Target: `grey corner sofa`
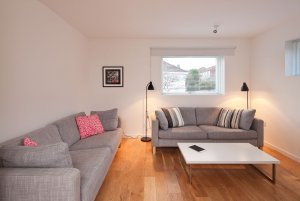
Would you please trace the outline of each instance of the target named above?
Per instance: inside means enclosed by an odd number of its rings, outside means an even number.
[[[158,116],[160,111],[155,111],[156,115],[152,115],[152,138],[153,154],[157,153],[156,152],[156,147],[177,147],[177,142],[231,142],[229,143],[238,142],[250,143],[253,145],[262,148],[264,144],[264,124],[263,120],[256,118],[249,124],[250,128],[249,130],[241,129],[234,129],[230,128],[218,127],[217,124],[220,112],[222,108],[214,107],[179,107],[180,112],[182,116],[184,123],[184,127],[181,127],[162,129],[160,125],[161,123]],[[243,112],[241,118],[248,118],[243,116]]]
[[[80,139],[79,131],[74,117],[86,114],[82,112],[81,113],[70,115],[51,124],[22,136],[13,139],[3,143],[0,146],[0,200],[5,201],[94,201],[108,171],[121,142],[122,132],[119,118],[110,120],[110,115],[105,119],[100,119],[106,132],[83,139]],[[11,162],[8,158],[11,153],[16,154],[16,150],[23,153],[27,150],[25,146],[20,146],[25,136],[29,137],[38,143],[38,146],[34,148],[37,152],[44,151],[47,146],[51,149],[53,153],[47,153],[48,160],[41,158],[37,161],[42,163],[43,167],[38,166],[30,167],[30,164],[21,164],[25,167],[10,167]],[[4,150],[15,148],[15,150],[3,156]],[[104,127],[111,127],[112,124],[117,124],[116,128],[109,131]],[[26,153],[21,157],[11,160],[24,160]],[[52,163],[46,162],[54,158],[56,158]],[[3,157],[7,159],[3,162]],[[15,164],[20,161],[14,161]],[[55,147],[53,151],[53,144]]]

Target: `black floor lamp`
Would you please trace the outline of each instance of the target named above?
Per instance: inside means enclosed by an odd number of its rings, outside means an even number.
[[[246,83],[244,82],[241,88],[241,91],[246,91],[247,93],[247,109],[249,109],[248,100],[248,95],[249,89]]]
[[[151,140],[151,138],[149,137],[147,137],[147,123],[148,117],[147,102],[147,94],[148,90],[154,90],[154,87],[151,80],[146,86],[146,117],[145,124],[146,122],[145,127],[145,132],[146,136],[141,138],[141,141],[146,142],[152,141]]]

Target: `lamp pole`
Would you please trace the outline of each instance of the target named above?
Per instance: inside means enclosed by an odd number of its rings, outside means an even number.
[[[247,92],[247,109],[249,109],[248,100],[248,93],[249,89]]]
[[[146,142],[152,141],[151,140],[151,138],[149,137],[147,137],[147,127],[148,117],[147,102],[147,94],[148,90],[154,90],[154,88],[151,80],[146,86],[146,111],[145,126],[145,132],[146,136],[141,138],[141,141]]]

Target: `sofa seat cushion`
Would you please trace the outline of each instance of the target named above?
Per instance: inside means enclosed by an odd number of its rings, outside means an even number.
[[[248,130],[236,129],[226,128],[214,126],[205,125],[201,125],[200,128],[206,132],[207,132],[208,138],[208,139],[221,140],[236,140],[253,139],[257,139],[257,132],[253,130],[247,131]]]
[[[174,139],[187,140],[191,139],[192,140],[203,139],[207,139],[207,134],[200,128],[196,126],[184,126],[182,127],[170,128],[167,130],[160,130],[159,133],[159,138],[170,139]]]
[[[81,200],[84,201],[90,200],[94,200],[100,187],[104,180],[106,174],[110,166],[112,154],[109,148],[99,148],[97,149],[92,149],[82,150],[70,151],[71,156],[74,168],[77,168],[80,172],[80,182]]]
[[[101,134],[95,135],[78,141],[70,147],[70,150],[74,150],[91,149],[97,148],[108,147],[110,148],[111,152],[114,152],[120,144],[122,135],[122,129],[120,128],[116,129],[118,130],[111,131],[107,131]]]

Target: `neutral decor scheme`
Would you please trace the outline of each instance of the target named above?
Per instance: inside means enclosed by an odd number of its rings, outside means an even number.
[[[244,82],[241,88],[241,91],[246,91],[247,93],[247,110],[249,108],[248,101],[248,95],[249,89],[246,83]]]
[[[146,136],[141,138],[141,141],[146,142],[152,141],[151,140],[151,138],[149,137],[147,137],[147,124],[149,116],[148,117],[147,102],[147,94],[148,90],[154,90],[154,87],[151,80],[146,86],[146,111],[145,126],[145,134]]]
[[[103,87],[123,87],[123,66],[103,66],[102,72],[103,78]]]

